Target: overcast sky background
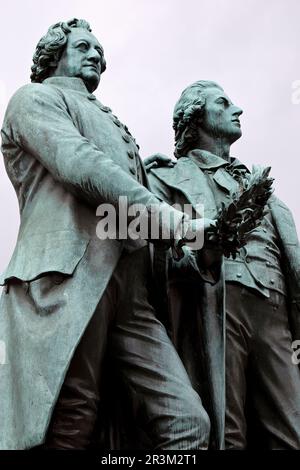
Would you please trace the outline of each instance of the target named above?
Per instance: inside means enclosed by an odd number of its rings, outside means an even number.
[[[104,47],[107,67],[96,94],[103,103],[109,106],[129,128],[140,144],[142,157],[159,151],[172,156],[173,150],[172,114],[174,105],[182,90],[192,82],[201,79],[209,79],[219,82],[235,103],[243,108],[242,122],[243,136],[234,146],[232,154],[247,164],[272,164],[272,173],[276,180],[276,193],[293,211],[299,233],[300,223],[299,192],[300,188],[299,165],[300,104],[293,104],[293,83],[300,78],[300,0],[87,0],[83,1],[55,0],[44,2],[37,0],[1,0],[0,54],[1,59],[0,80],[0,117],[2,121],[7,102],[16,89],[29,81],[31,61],[36,44],[51,24],[74,17],[88,19],[94,32]],[[0,271],[5,269],[15,244],[19,222],[17,200],[0,159]]]

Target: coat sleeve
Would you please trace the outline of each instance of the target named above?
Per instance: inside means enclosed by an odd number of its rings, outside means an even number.
[[[77,197],[82,199],[89,204],[96,207],[103,202],[111,203],[118,209],[119,196],[128,196],[128,206],[135,204],[142,204],[146,209],[143,217],[148,217],[156,212],[159,225],[167,222],[171,240],[176,238],[176,233],[180,233],[184,214],[171,208],[167,204],[163,204],[149,191],[137,182],[109,157],[108,153],[101,150],[81,134],[74,124],[70,115],[62,94],[57,89],[41,84],[31,84],[20,89],[13,97],[10,102],[6,114],[2,134],[3,140],[9,140],[26,152],[35,157],[53,176],[58,181]]]

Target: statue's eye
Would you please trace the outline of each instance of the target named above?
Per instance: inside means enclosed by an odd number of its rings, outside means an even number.
[[[81,50],[84,51],[88,50],[88,44],[84,42],[80,43],[78,43],[76,47]]]
[[[225,98],[219,98],[217,101],[218,104],[222,104],[226,107],[227,107],[229,103],[228,102]]]

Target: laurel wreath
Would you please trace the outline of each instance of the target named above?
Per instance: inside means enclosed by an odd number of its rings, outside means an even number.
[[[206,235],[206,240],[207,244],[219,245],[227,258],[232,257],[235,259],[239,249],[247,243],[247,239],[252,231],[258,227],[265,213],[266,205],[273,191],[272,186],[274,179],[269,176],[271,167],[253,166],[252,172],[243,174],[243,178],[239,178],[240,190],[231,194],[232,200],[227,206],[223,203],[219,211],[216,224],[210,228]]]

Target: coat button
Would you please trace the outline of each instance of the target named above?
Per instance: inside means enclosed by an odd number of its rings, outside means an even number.
[[[266,265],[267,267],[271,267],[271,263],[268,261],[267,260]]]
[[[121,127],[121,123],[116,116],[113,116],[112,119],[115,125],[119,127]]]
[[[135,155],[134,151],[130,150],[128,150],[127,153],[129,157],[129,158],[134,159]]]
[[[242,274],[240,273],[238,273],[236,274],[237,278],[241,278],[242,276]]]
[[[248,255],[245,259],[246,263],[250,263],[251,261],[250,257]]]
[[[130,142],[130,137],[126,134],[122,134],[122,137],[125,142],[128,143]]]
[[[127,134],[131,136],[131,134],[127,126],[125,125],[124,124],[124,128]]]
[[[107,113],[111,111],[111,109],[110,108],[106,106],[100,105],[100,109],[104,112]]]
[[[271,279],[270,282],[271,284],[275,284],[275,283],[274,279]]]

